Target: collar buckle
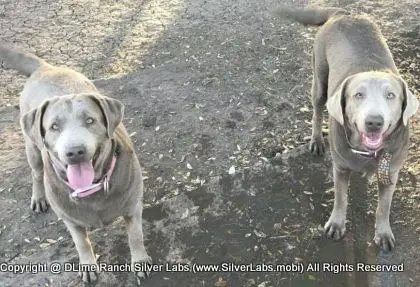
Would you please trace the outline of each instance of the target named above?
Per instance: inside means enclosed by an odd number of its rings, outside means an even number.
[[[100,181],[99,183],[93,184],[87,187],[83,188],[78,188],[74,190],[71,194],[71,197],[74,199],[79,199],[85,197],[94,193],[100,190],[101,188],[102,183]]]

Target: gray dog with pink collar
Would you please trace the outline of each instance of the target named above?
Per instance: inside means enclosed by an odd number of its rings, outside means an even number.
[[[117,100],[100,95],[94,85],[83,75],[70,69],[55,67],[33,55],[11,48],[0,46],[0,58],[7,67],[15,69],[29,76],[20,99],[21,125],[24,134],[27,157],[32,171],[33,187],[31,202],[31,208],[37,212],[47,211],[49,205],[63,221],[70,232],[79,255],[80,264],[85,266],[80,274],[84,282],[92,282],[97,280],[97,263],[87,233],[86,227],[107,224],[117,217],[123,216],[126,222],[133,267],[137,263],[143,264],[152,262],[144,247],[142,227],[142,209],[143,183],[140,165],[129,137],[122,123],[123,115],[123,104]],[[138,282],[148,274],[144,272],[135,272]]]

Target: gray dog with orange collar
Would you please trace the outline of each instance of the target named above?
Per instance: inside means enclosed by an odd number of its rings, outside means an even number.
[[[293,19],[303,24],[321,26],[316,35],[312,60],[313,68],[312,101],[313,105],[312,136],[310,147],[311,152],[316,155],[323,155],[325,147],[321,129],[323,108],[325,104],[330,115],[329,122],[329,140],[333,166],[335,197],[333,210],[324,228],[327,236],[336,240],[342,238],[345,232],[345,227],[347,204],[347,194],[350,172],[355,171],[368,176],[378,172],[379,200],[376,213],[375,236],[375,243],[386,251],[391,250],[396,243],[389,222],[390,207],[399,172],[406,157],[408,146],[408,119],[415,114],[418,108],[418,101],[409,90],[405,81],[400,77],[392,56],[379,29],[368,18],[360,16],[352,16],[344,10],[332,8],[318,9],[314,8],[298,9],[282,7],[278,11],[281,16]]]
[[[86,266],[80,274],[84,282],[92,282],[97,280],[97,269],[96,260],[85,227],[96,225],[102,225],[110,222],[118,216],[123,216],[126,222],[132,263],[150,263],[151,259],[144,248],[142,226],[142,208],[143,184],[140,166],[131,141],[122,123],[123,115],[123,105],[117,100],[100,95],[94,85],[83,75],[70,69],[55,67],[33,55],[5,47],[0,47],[0,58],[7,67],[15,69],[29,76],[20,99],[21,125],[24,134],[27,157],[32,171],[33,189],[30,207],[37,212],[46,211],[49,205],[64,222],[70,232],[79,255],[80,264]],[[135,272],[138,282],[148,274],[142,272]]]

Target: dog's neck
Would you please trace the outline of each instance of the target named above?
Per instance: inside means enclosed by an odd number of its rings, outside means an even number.
[[[107,172],[108,171],[114,156],[117,157],[120,153],[120,146],[116,139],[112,139],[109,141],[111,141],[109,148],[105,145],[99,148],[104,149],[100,152],[106,153],[102,156],[98,156],[98,160],[96,164],[95,171],[95,179],[94,181],[100,180]],[[99,160],[101,158],[103,158],[103,160]]]

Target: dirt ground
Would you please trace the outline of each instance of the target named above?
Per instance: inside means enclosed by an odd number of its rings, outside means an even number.
[[[419,116],[413,118],[410,154],[401,175],[391,213],[391,223],[397,242],[395,252],[386,254],[377,250],[372,242],[377,184],[364,182],[357,174],[352,178],[347,234],[344,240],[336,243],[326,239],[320,231],[332,208],[331,162],[328,155],[321,159],[312,157],[307,150],[311,113],[309,97],[311,78],[310,58],[315,29],[275,18],[272,13],[281,1],[269,0],[255,1],[191,0],[126,0],[120,1],[100,0],[3,0],[0,4],[0,40],[34,52],[51,63],[70,67],[86,74],[107,95],[120,99],[126,106],[125,124],[133,139],[144,170],[146,188],[144,218],[146,246],[155,263],[274,263],[278,264],[322,262],[404,264],[403,272],[269,272],[154,272],[143,286],[420,286],[419,242],[420,224],[419,206],[420,141]],[[36,215],[29,208],[31,184],[30,173],[24,154],[23,139],[18,124],[18,96],[25,79],[14,72],[1,70],[0,76],[0,261],[9,264],[67,262],[77,262],[78,258],[74,245],[64,225],[52,212]],[[419,57],[420,45],[419,4],[416,0],[378,1],[339,0],[335,1],[288,1],[289,5],[303,6],[308,4],[343,7],[353,12],[370,14],[382,29],[402,74],[414,92],[420,89]],[[99,262],[129,263],[129,251],[123,222],[118,220],[108,227],[91,230],[90,237]],[[23,274],[0,273],[0,286],[82,286],[75,272]],[[97,286],[135,286],[134,276],[129,273],[110,273],[101,273]]]

